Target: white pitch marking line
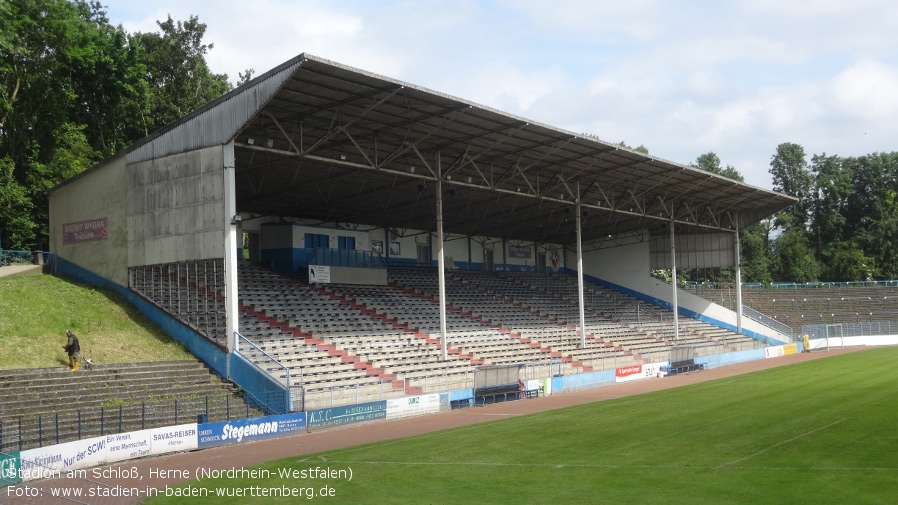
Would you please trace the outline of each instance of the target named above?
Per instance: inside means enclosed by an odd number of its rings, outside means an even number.
[[[414,466],[473,466],[496,467],[519,467],[565,469],[569,468],[622,469],[671,470],[706,470],[717,469],[721,467],[669,465],[623,465],[568,463],[520,463],[498,462],[478,462],[474,461],[456,462],[451,461],[437,462],[415,461],[377,461],[347,460],[332,460],[328,462],[334,464],[359,465],[391,465]],[[808,468],[788,467],[735,467],[746,470],[779,472],[788,471],[821,471],[844,472],[898,472],[898,468],[860,467],[812,467]]]
[[[829,428],[843,422],[848,418],[843,418],[824,426],[801,434],[750,454],[744,457],[722,464],[715,468],[718,469],[737,464],[769,451],[778,447],[808,436],[815,433]]]

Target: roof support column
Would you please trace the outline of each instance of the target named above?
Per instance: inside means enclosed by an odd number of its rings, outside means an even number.
[[[234,143],[232,142],[222,146],[223,166],[224,218],[223,228],[225,232],[224,236],[225,286],[225,302],[227,341],[228,352],[238,352],[238,344],[236,333],[239,329],[237,257],[238,238],[242,236],[238,223],[233,217],[237,215],[236,202],[236,190]]]
[[[442,352],[442,361],[448,360],[447,325],[445,286],[445,264],[443,232],[442,191],[441,155],[438,150],[435,155],[436,179],[436,211],[437,233],[438,267],[439,301],[440,329]]]
[[[673,207],[672,206],[671,213],[670,229],[671,251],[671,265],[672,287],[672,302],[673,318],[674,334],[675,340],[679,340],[678,304],[677,281],[676,254],[675,239],[675,223]]]
[[[740,235],[738,227],[734,231],[735,237],[735,271],[736,293],[736,334],[743,334],[743,323],[742,319],[743,315],[742,304],[742,290],[741,267],[740,244]]]
[[[577,263],[578,281],[578,299],[579,311],[580,333],[580,347],[585,349],[586,345],[585,316],[584,289],[583,282],[583,262],[582,239],[581,210],[581,206],[579,192],[579,181],[577,187],[578,198],[575,206],[576,214]]]

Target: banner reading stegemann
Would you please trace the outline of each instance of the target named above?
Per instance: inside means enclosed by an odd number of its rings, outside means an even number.
[[[308,412],[308,417],[307,421],[310,429],[329,427],[386,418],[387,405],[386,400],[366,403],[316,410]]]
[[[278,437],[303,432],[306,428],[306,413],[294,413],[266,417],[202,424],[198,425],[198,444],[200,448],[212,447]]]

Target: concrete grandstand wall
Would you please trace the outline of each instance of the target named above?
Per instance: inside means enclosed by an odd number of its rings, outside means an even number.
[[[74,178],[50,193],[49,232],[49,251],[56,256],[82,266],[102,277],[126,286],[128,277],[127,267],[128,263],[127,252],[128,227],[127,208],[128,193],[122,189],[126,187],[126,174],[125,157],[121,155],[109,159]],[[71,240],[72,234],[66,233],[65,226],[70,225],[105,220],[105,229],[100,231],[100,235],[88,240]]]
[[[225,146],[215,147],[155,159],[128,166],[128,213],[128,266],[160,264],[182,261],[225,257],[225,237],[230,217],[225,215]]]

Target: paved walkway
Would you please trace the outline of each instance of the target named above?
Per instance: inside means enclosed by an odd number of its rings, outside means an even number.
[[[21,274],[42,274],[43,268],[41,265],[13,264],[14,265],[0,266],[0,277],[3,277]]]

